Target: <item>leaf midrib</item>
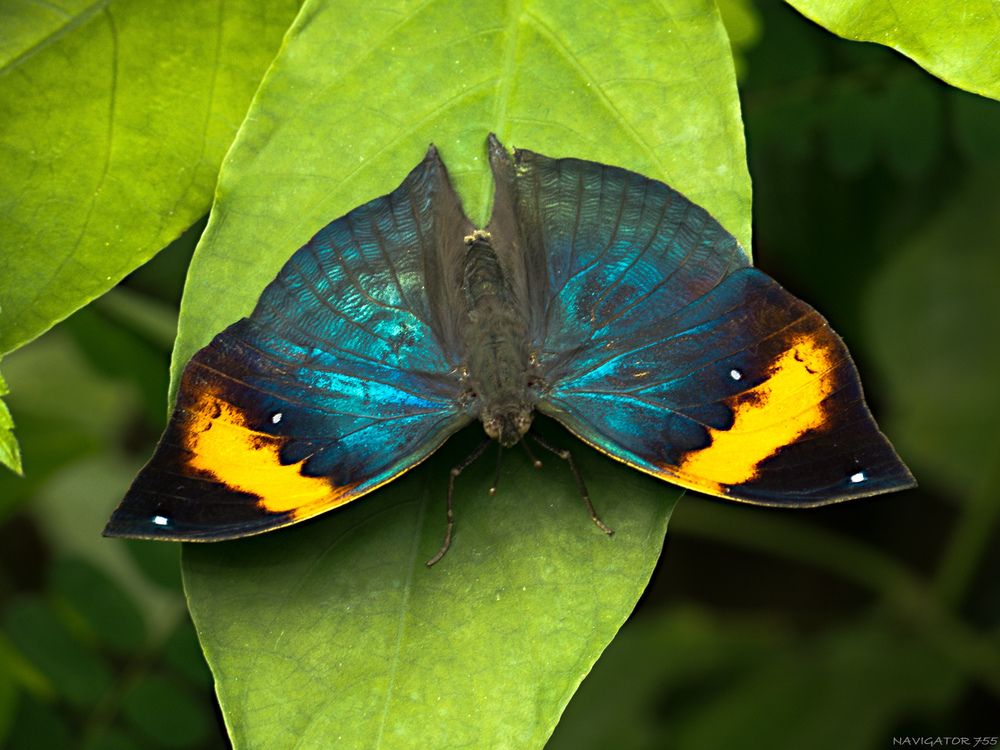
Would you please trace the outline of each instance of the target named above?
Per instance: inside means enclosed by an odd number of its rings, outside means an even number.
[[[85,24],[111,4],[112,0],[97,0],[94,3],[42,38],[33,45],[0,67],[0,79],[4,76],[21,65],[37,53],[59,40],[60,38]]]

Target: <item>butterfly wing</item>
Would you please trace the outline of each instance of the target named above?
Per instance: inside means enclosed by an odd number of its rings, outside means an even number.
[[[470,227],[434,148],[395,191],[358,208],[327,226],[296,252],[262,294],[252,315],[229,327],[193,357],[183,372],[176,407],[156,450],[107,525],[104,535],[185,540],[214,540],[247,536],[311,517],[363,495],[419,463],[472,418],[463,408],[457,370],[462,352],[455,331],[457,316],[454,278],[464,257],[463,237]]]
[[[618,168],[574,159],[552,159],[526,151],[516,151],[513,170],[505,153],[492,152],[495,174],[512,173],[507,189],[527,267],[544,263],[545,279],[524,292],[532,310],[532,337],[545,383],[538,410],[556,418],[587,443],[632,466],[689,488],[719,496],[768,505],[816,505],[913,486],[913,479],[875,423],[863,399],[858,375],[846,347],[820,315],[752,266],[738,242],[704,210],[664,184]]]

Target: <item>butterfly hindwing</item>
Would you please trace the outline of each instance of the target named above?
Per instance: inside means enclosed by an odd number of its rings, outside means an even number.
[[[709,214],[666,185],[619,168],[573,159],[553,159],[521,150],[515,154],[518,223],[524,236],[539,236],[547,257],[548,293],[533,314],[540,322],[533,332],[545,385],[537,409],[558,419],[589,444],[641,470],[705,493],[764,504],[817,505],[913,485],[913,479],[873,420],[865,404],[856,370],[842,341],[817,312],[753,267],[739,244]]]
[[[396,191],[364,205],[328,225],[294,255],[264,292],[251,316],[232,325],[192,358],[182,375],[176,408],[156,451],[109,522],[105,535],[190,540],[212,540],[245,536],[311,517],[365,494],[423,460],[472,417],[463,410],[456,366],[463,352],[456,330],[454,276],[464,257],[465,217],[434,148]]]

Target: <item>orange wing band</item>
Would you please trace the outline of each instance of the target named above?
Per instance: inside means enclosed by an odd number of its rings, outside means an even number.
[[[710,429],[712,441],[708,447],[685,455],[678,468],[664,467],[668,473],[675,473],[679,480],[701,490],[721,495],[727,495],[722,485],[738,485],[756,478],[758,465],[783,447],[792,443],[807,431],[821,427],[824,423],[826,411],[824,400],[834,390],[836,381],[827,375],[838,363],[831,358],[837,352],[826,340],[825,329],[821,330],[793,339],[789,348],[772,362],[768,379],[753,389],[734,397],[727,402],[734,412],[734,424],[727,430]]]
[[[303,476],[302,471],[305,460],[292,464],[281,464],[280,451],[289,438],[270,435],[251,429],[243,411],[219,397],[216,393],[206,389],[189,408],[192,420],[186,427],[188,438],[186,448],[192,453],[187,464],[199,473],[208,474],[229,487],[258,496],[261,509],[271,513],[290,513],[294,519],[306,518],[350,501],[355,495],[355,485],[334,487],[328,478]]]

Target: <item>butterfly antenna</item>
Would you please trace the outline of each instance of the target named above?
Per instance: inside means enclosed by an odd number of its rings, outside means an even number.
[[[450,474],[447,497],[447,525],[444,543],[436,555],[426,563],[428,567],[432,566],[441,559],[450,547],[454,523],[453,506],[453,492],[454,480],[461,472],[475,461],[489,446],[493,442],[492,438],[486,438],[466,459],[451,469]]]
[[[528,456],[532,463],[535,468],[542,468],[542,463],[532,452],[527,442],[522,438],[520,442],[524,448]]]
[[[567,461],[576,479],[580,493],[586,504],[591,517],[597,526],[609,536],[613,535],[614,531],[604,524],[597,515],[582,477],[573,459],[569,450],[563,449],[553,444],[532,429],[528,434],[540,445],[558,456]]]

